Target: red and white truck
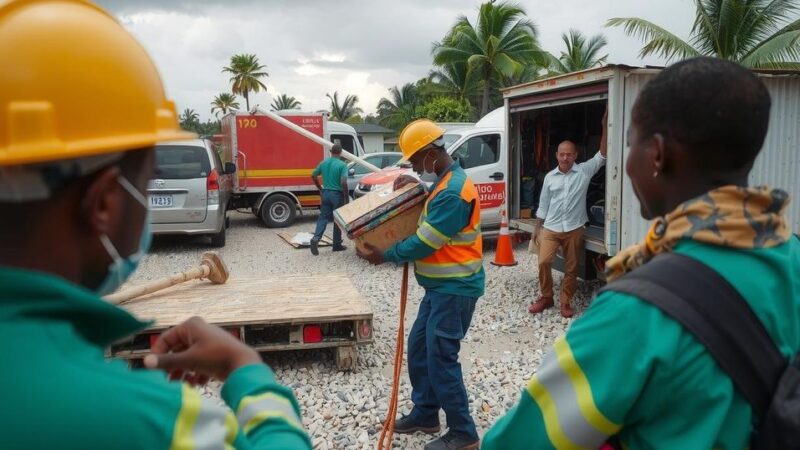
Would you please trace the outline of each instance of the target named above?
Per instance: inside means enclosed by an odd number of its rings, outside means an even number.
[[[269,227],[286,227],[292,224],[298,212],[304,209],[318,209],[320,204],[320,195],[310,176],[315,167],[327,156],[330,143],[339,143],[347,152],[361,157],[364,153],[354,128],[347,124],[330,121],[326,112],[281,111],[274,113],[255,111],[251,112],[232,112],[222,118],[222,162],[232,162],[238,167],[233,179],[234,190],[228,207],[236,209],[248,208]],[[291,128],[285,120],[296,126]]]

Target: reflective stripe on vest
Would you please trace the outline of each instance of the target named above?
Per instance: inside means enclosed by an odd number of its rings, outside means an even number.
[[[428,206],[438,194],[447,188],[449,183],[452,179],[453,171],[446,174],[433,190],[426,201],[418,223],[417,237],[436,251],[427,257],[415,262],[415,272],[420,275],[431,278],[454,278],[471,276],[482,269],[482,237],[480,233],[480,209],[477,191],[469,178],[466,179],[460,193],[460,197],[465,201],[474,205],[469,221],[459,232],[449,238],[427,222]]]

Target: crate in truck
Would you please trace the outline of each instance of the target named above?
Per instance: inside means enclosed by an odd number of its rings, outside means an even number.
[[[141,319],[155,321],[149,328],[111,347],[110,356],[123,359],[141,359],[148,353],[152,344],[161,332],[195,315],[230,332],[243,342],[261,352],[323,348],[334,348],[337,367],[345,371],[356,368],[357,346],[373,342],[373,311],[345,274],[267,276],[256,278],[231,278],[225,284],[217,285],[205,282],[189,282],[123,303],[120,306]]]

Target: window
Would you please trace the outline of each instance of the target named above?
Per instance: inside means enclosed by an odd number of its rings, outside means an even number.
[[[156,148],[156,168],[155,177],[165,179],[190,179],[207,177],[211,170],[211,165],[206,148],[197,146],[159,145]]]
[[[458,159],[462,167],[465,169],[491,164],[499,161],[499,152],[500,136],[497,134],[484,135],[472,137],[455,150],[452,155],[454,159]]]
[[[395,165],[400,159],[402,155],[402,154],[398,153],[397,154],[387,155],[384,156],[383,163],[380,167],[383,168]]]
[[[370,163],[380,168],[384,168],[381,163],[382,156],[378,155],[371,155],[373,156],[368,156],[363,159]],[[366,174],[371,171],[362,165],[353,163],[351,168],[354,169],[354,175],[362,175]]]
[[[444,135],[443,135],[442,139],[444,140],[444,148],[447,150],[459,139],[461,138],[461,135],[457,134],[448,133]]]
[[[340,134],[334,134],[330,136],[333,143],[339,143],[343,149],[353,154],[357,154],[356,147],[354,139],[352,135]]]

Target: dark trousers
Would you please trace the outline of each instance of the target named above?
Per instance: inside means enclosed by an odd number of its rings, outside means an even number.
[[[478,436],[474,422],[470,415],[467,394],[463,380],[461,365],[458,359],[461,339],[465,336],[471,322],[477,298],[452,295],[434,292],[427,290],[422,300],[417,317],[410,331],[408,339],[408,370],[412,388],[412,400],[415,405],[410,415],[413,419],[427,425],[437,424],[439,408],[445,410],[448,428],[477,440]]]
[[[321,193],[321,197],[320,214],[317,223],[313,239],[318,241],[322,238],[328,223],[333,221],[333,211],[343,205],[343,192],[323,189]],[[342,245],[342,237],[340,228],[334,224],[333,229],[333,246],[336,247]]]

